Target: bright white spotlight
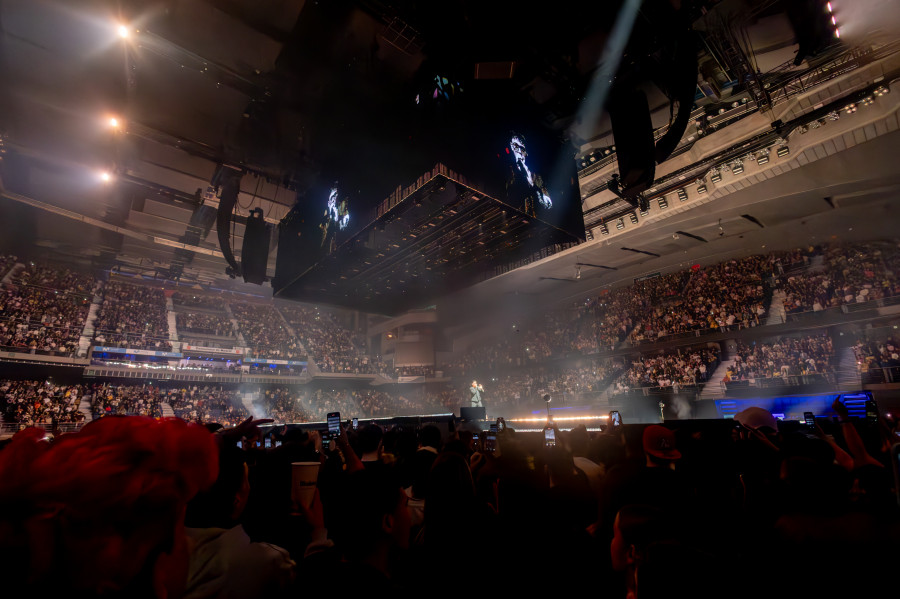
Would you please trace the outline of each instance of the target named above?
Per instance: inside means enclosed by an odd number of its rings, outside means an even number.
[[[129,29],[124,25],[119,25],[117,28],[117,32],[119,36],[119,37],[124,39],[129,37]]]
[[[107,171],[103,171],[98,174],[101,181],[106,182],[110,182],[112,179],[112,175]]]
[[[120,123],[119,124],[119,120],[115,117],[110,117],[108,123],[110,127],[114,128],[118,128]]]

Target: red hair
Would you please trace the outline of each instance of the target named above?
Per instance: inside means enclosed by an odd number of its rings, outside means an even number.
[[[184,506],[191,497],[214,482],[218,471],[217,447],[211,434],[203,428],[177,419],[156,420],[144,417],[107,417],[87,424],[80,432],[61,436],[52,444],[43,441],[43,431],[29,428],[17,434],[0,455],[0,561],[15,566],[22,583],[39,582],[57,591],[93,594],[106,590],[150,591],[146,574],[161,553],[171,553],[183,523]]]

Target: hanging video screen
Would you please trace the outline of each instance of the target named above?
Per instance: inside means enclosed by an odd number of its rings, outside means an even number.
[[[330,189],[323,217],[319,225],[322,234],[320,248],[320,255],[326,255],[334,250],[338,242],[338,234],[348,228],[350,220],[349,203],[347,198],[340,199],[339,188],[335,186]]]
[[[284,283],[283,278],[289,274],[296,277],[337,249],[351,233],[350,229],[352,221],[348,198],[341,195],[340,188],[336,183],[325,192],[319,191],[312,196],[318,197],[317,201],[299,202],[282,221],[279,226],[279,250],[277,256],[276,287]]]
[[[529,215],[584,239],[585,231],[577,180],[577,174],[571,148],[533,134],[527,137],[523,132],[512,131],[505,139],[505,146],[500,156],[504,166],[505,188],[497,197],[503,201]]]

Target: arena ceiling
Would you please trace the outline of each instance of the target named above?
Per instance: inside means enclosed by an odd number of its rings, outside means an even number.
[[[523,122],[535,122],[550,136],[569,142],[574,156],[611,143],[609,122],[600,110],[586,111],[583,101],[623,3],[556,2],[539,20],[512,1],[495,3],[266,0],[5,0],[0,3],[0,129],[5,153],[0,174],[7,198],[0,200],[0,251],[22,251],[95,268],[117,267],[149,275],[248,288],[228,279],[209,211],[202,211],[202,193],[219,163],[237,164],[246,170],[232,237],[237,253],[242,248],[243,218],[254,206],[263,209],[269,222],[277,222],[295,202],[316,202],[337,178],[362,210],[379,203],[396,187],[442,161],[473,179],[498,146],[488,133]],[[872,173],[884,151],[874,149],[888,129],[866,137],[871,113],[857,129],[864,130],[858,161],[864,168],[828,184],[799,163],[805,151],[820,159],[848,150],[834,145],[837,134],[812,140],[789,157],[799,162],[791,172],[760,172],[737,188],[690,201],[641,224],[477,286],[471,292],[540,298],[577,296],[581,290],[626,279],[631,273],[673,263],[678,250],[685,261],[737,250],[743,240],[762,239],[800,220],[823,237],[837,215],[855,201],[861,227],[866,206],[880,206],[896,183],[888,172]],[[713,17],[755,7],[761,12],[748,31],[760,69],[774,68],[792,57],[797,48],[779,1],[695,2],[699,24],[715,28]],[[837,2],[847,47],[891,34],[898,8],[888,1]],[[416,106],[415,97],[428,90],[436,74],[464,82],[464,92],[443,106]],[[669,101],[656,90],[649,90],[654,125],[663,125],[669,117]],[[620,269],[582,268],[580,280],[570,282],[577,261]],[[820,197],[849,198],[835,209]],[[683,235],[673,240],[674,231],[684,231],[708,240],[704,243]],[[807,185],[788,189],[791,175]],[[739,215],[751,211],[762,228]],[[623,246],[660,255],[608,248]],[[645,2],[656,11],[668,2]],[[270,255],[270,274],[274,273],[275,251]],[[720,217],[727,235],[718,237]]]

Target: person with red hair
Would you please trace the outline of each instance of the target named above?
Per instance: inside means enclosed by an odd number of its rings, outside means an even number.
[[[218,473],[218,454],[214,438],[205,428],[174,419],[155,420],[147,417],[108,417],[87,424],[78,432],[47,442],[41,429],[26,429],[15,436],[0,453],[0,557],[6,589],[11,595],[39,586],[45,596],[87,597],[176,598],[182,594],[187,576],[189,548],[184,529],[185,504],[200,490],[211,486]]]

